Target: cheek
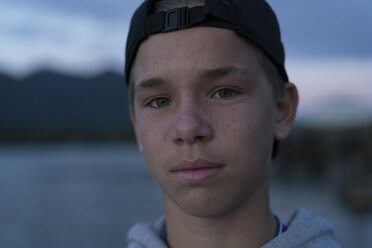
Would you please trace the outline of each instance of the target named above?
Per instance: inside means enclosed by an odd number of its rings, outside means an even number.
[[[274,123],[275,125],[273,109],[268,103],[266,106],[262,103],[259,104],[246,104],[234,107],[225,113],[225,118],[219,118],[219,122],[216,126],[219,130],[219,135],[218,139],[220,143],[225,142],[224,149],[229,150],[228,154],[232,155],[231,159],[248,160],[247,162],[251,161],[255,164],[262,164],[267,157],[270,157],[271,144],[274,136]]]
[[[213,124],[215,122],[216,128],[220,129],[221,133],[225,133],[236,134],[242,137],[253,138],[252,136],[260,136],[264,135],[268,133],[272,133],[274,128],[275,120],[273,112],[273,108],[271,105],[263,103],[253,103],[249,104],[243,104],[229,108],[224,110],[218,111],[211,116],[218,116],[221,118],[214,118]]]
[[[163,168],[168,158],[166,157],[170,154],[166,152],[167,146],[165,142],[165,138],[167,134],[168,129],[163,120],[161,123],[150,120],[151,119],[147,118],[138,123],[138,133],[142,146],[142,152],[145,158],[147,166],[155,181],[160,182],[164,180],[164,170],[158,168]]]
[[[146,156],[158,156],[163,153],[158,152],[165,147],[165,143],[169,137],[170,123],[166,118],[155,118],[147,117],[149,118],[144,118],[138,123],[138,135],[140,140],[143,147],[144,152]]]
[[[230,160],[233,161],[234,168],[231,172],[238,185],[243,184],[248,191],[253,191],[255,185],[259,183],[262,178],[265,174],[271,161],[271,152],[274,135],[274,121],[272,109],[268,107],[263,108],[249,107],[255,105],[251,105],[236,113],[235,117],[230,117],[232,118],[229,136],[232,144],[226,148]],[[237,116],[242,116],[242,118],[238,118]]]
[[[233,107],[229,108],[229,109],[219,113],[217,113],[213,116],[222,116],[222,118],[218,118],[218,120],[213,122],[211,122],[215,124],[216,128],[220,129],[220,132],[225,135],[238,134],[241,128],[239,127],[240,125],[238,124],[242,122],[242,116],[241,112],[244,112],[239,110],[239,108]]]

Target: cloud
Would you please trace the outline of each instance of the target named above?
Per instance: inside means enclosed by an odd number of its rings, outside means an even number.
[[[102,70],[110,68],[119,69],[123,68],[125,39],[128,25],[128,21],[117,22],[113,23],[94,18],[89,15],[60,13],[60,12],[48,9],[41,9],[41,7],[19,6],[15,9],[13,5],[8,7],[0,16],[0,45],[0,66],[15,73],[25,73],[41,66],[63,68],[62,70],[80,73],[88,73],[97,70]]]
[[[300,57],[336,57],[340,58],[345,57],[359,57],[372,58],[372,32],[368,31],[370,23],[372,23],[372,15],[370,14],[372,7],[372,1],[368,0],[357,0],[353,1],[343,0],[314,0],[310,1],[276,0],[268,0],[277,14],[281,27],[284,44],[289,55]]]
[[[60,70],[89,72],[106,69],[111,67],[117,70],[122,67],[124,56],[124,44],[131,15],[135,9],[142,1],[138,0],[129,1],[115,0],[69,0],[61,1],[39,0],[2,0],[0,4],[0,66],[2,70],[10,70],[16,73],[24,73],[46,65]],[[372,58],[372,33],[365,30],[366,23],[372,23],[372,16],[368,13],[372,6],[372,2],[368,0],[357,0],[353,2],[342,0],[324,0],[303,1],[283,0],[279,1],[269,0],[279,18],[283,33],[283,38],[288,57],[322,59],[331,57],[336,59],[363,58]]]
[[[75,14],[89,16],[95,19],[98,19],[102,21],[112,21],[116,22],[125,19],[129,19],[135,8],[143,1],[139,0],[132,0],[128,1],[118,0],[68,0],[61,1],[41,0],[2,0],[1,5],[13,6],[16,8],[21,7],[32,8],[36,9],[45,10],[46,12],[42,12],[39,14],[44,14],[49,11],[54,12],[64,13],[68,15],[70,14],[77,15]]]
[[[297,86],[300,93],[300,102],[298,115],[300,120],[304,120],[309,121],[314,120],[318,121],[323,119],[329,122],[349,123],[354,122],[372,121],[372,59],[359,60],[343,59],[335,59],[323,60],[319,59],[307,60],[289,59],[287,68],[290,78]]]

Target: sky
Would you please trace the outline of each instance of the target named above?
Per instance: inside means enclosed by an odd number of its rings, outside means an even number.
[[[372,120],[372,30],[369,26],[372,22],[372,0],[314,0],[310,1],[290,0],[268,0],[278,17],[282,33],[282,38],[286,51],[286,65],[290,80],[296,84],[300,92],[300,101],[298,118],[307,122],[354,124]],[[97,74],[107,70],[123,72],[125,45],[131,14],[142,1],[136,0],[66,0],[62,1],[52,0],[0,0],[0,71],[21,77],[41,69],[47,69],[74,74],[83,75]]]

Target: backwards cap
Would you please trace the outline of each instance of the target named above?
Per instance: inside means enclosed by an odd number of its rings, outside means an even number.
[[[132,18],[126,46],[125,74],[128,85],[132,65],[137,53],[140,44],[151,35],[159,33],[168,32],[194,27],[215,27],[233,30],[242,36],[247,38],[261,49],[272,61],[276,66],[284,82],[288,82],[288,78],[284,64],[285,56],[283,44],[282,45],[279,25],[275,14],[269,5],[263,0],[205,0],[205,5],[191,8],[185,7],[172,9],[165,12],[160,12],[154,13],[153,8],[153,4],[154,0],[146,0],[136,11]]]

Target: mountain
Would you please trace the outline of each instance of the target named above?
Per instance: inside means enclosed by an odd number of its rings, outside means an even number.
[[[41,71],[21,79],[16,79],[4,74],[0,74],[0,140],[20,140],[40,137],[44,138],[99,137],[111,136],[109,137],[123,136],[123,133],[131,129],[128,110],[128,94],[123,75],[108,72],[94,77],[81,77],[70,75],[66,75],[49,71]]]

